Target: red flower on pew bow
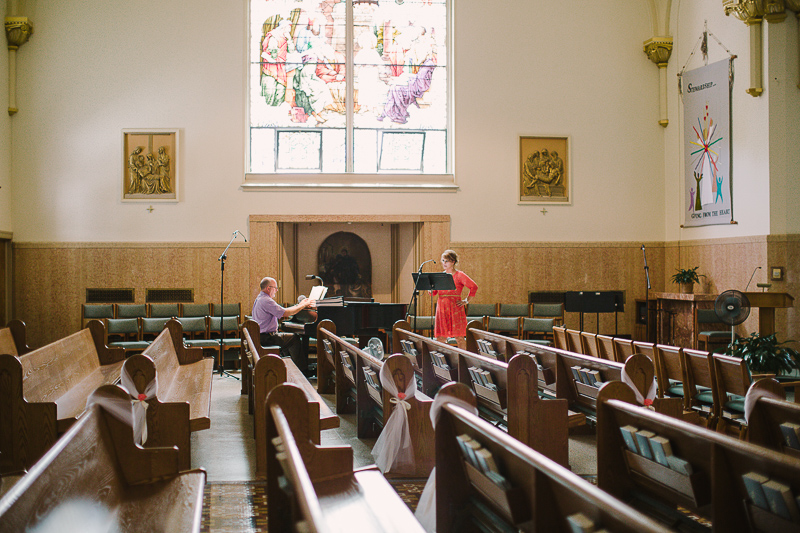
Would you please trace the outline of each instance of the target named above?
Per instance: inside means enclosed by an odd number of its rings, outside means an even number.
[[[397,398],[401,400],[405,400],[406,396],[407,395],[403,392],[399,392],[397,395]]]
[[[653,400],[651,399],[647,399],[647,397],[644,401],[644,405],[645,407],[649,407],[653,405]]]
[[[139,401],[143,401],[147,398],[145,394],[141,393],[139,394],[138,394],[137,398]]]

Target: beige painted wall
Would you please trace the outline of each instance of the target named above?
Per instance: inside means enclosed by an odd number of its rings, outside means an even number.
[[[6,112],[9,95],[9,84],[4,81],[0,83],[0,232],[11,232],[13,228],[11,206],[11,130],[12,126],[11,119]],[[3,51],[0,55],[0,71],[3,80],[8,79],[8,54],[3,46]],[[0,12],[5,15],[7,2],[0,5]]]
[[[226,3],[198,0],[190,9],[176,0],[143,0],[133,11],[113,2],[92,3],[57,0],[39,8],[36,34],[26,46],[26,68],[20,71],[20,114],[14,118],[14,181],[25,185],[13,188],[15,238],[22,242],[225,242],[233,230],[245,227],[248,213],[408,213],[451,214],[453,238],[460,241],[606,241],[659,240],[663,238],[663,130],[657,123],[658,71],[641,51],[641,43],[652,36],[649,9],[643,0],[569,0],[542,7],[534,2],[514,2],[514,18],[504,9],[488,9],[476,0],[458,0],[455,13],[454,103],[454,169],[460,190],[456,193],[242,192],[245,141],[245,2]],[[183,177],[179,204],[155,204],[151,213],[147,204],[120,203],[122,128],[179,128],[182,132],[180,169]],[[572,143],[573,205],[549,208],[543,216],[539,207],[516,204],[519,135],[569,134]],[[502,46],[502,35],[517,34],[513,46]]]

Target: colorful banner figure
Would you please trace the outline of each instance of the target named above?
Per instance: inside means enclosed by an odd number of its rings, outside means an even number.
[[[729,223],[733,220],[732,209],[732,190],[730,170],[730,145],[731,87],[729,72],[730,60],[726,59],[683,74],[682,87],[684,110],[685,187],[686,209],[684,226],[698,226]]]

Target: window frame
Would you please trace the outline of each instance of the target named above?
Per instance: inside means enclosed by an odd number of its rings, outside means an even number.
[[[455,178],[454,143],[454,126],[455,104],[453,81],[454,5],[453,0],[446,0],[447,48],[446,90],[448,101],[448,111],[445,123],[447,172],[440,174],[425,174],[421,172],[385,172],[367,173],[348,172],[336,173],[280,172],[270,173],[250,172],[251,140],[250,106],[251,98],[251,70],[250,56],[251,2],[256,0],[249,0],[247,4],[245,40],[245,87],[244,126],[245,130],[244,177],[241,187],[244,191],[272,190],[276,189],[300,191],[342,190],[371,192],[396,190],[434,192],[454,192],[458,190]],[[347,40],[352,43],[353,18],[352,11],[353,0],[347,0]],[[350,126],[346,131],[345,143],[352,149],[353,133],[357,128],[348,120]],[[346,68],[349,73],[354,72],[352,49],[346,58]],[[348,94],[352,94],[352,78],[348,76]],[[290,128],[275,128],[276,133]],[[387,130],[382,131],[400,132],[405,130]],[[348,114],[352,114],[352,109],[348,109]]]

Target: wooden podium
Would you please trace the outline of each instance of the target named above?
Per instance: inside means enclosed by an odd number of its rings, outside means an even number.
[[[759,333],[762,335],[768,335],[775,332],[775,309],[793,307],[793,297],[787,293],[771,292],[744,292],[745,296],[748,298],[751,308],[759,308]]]

